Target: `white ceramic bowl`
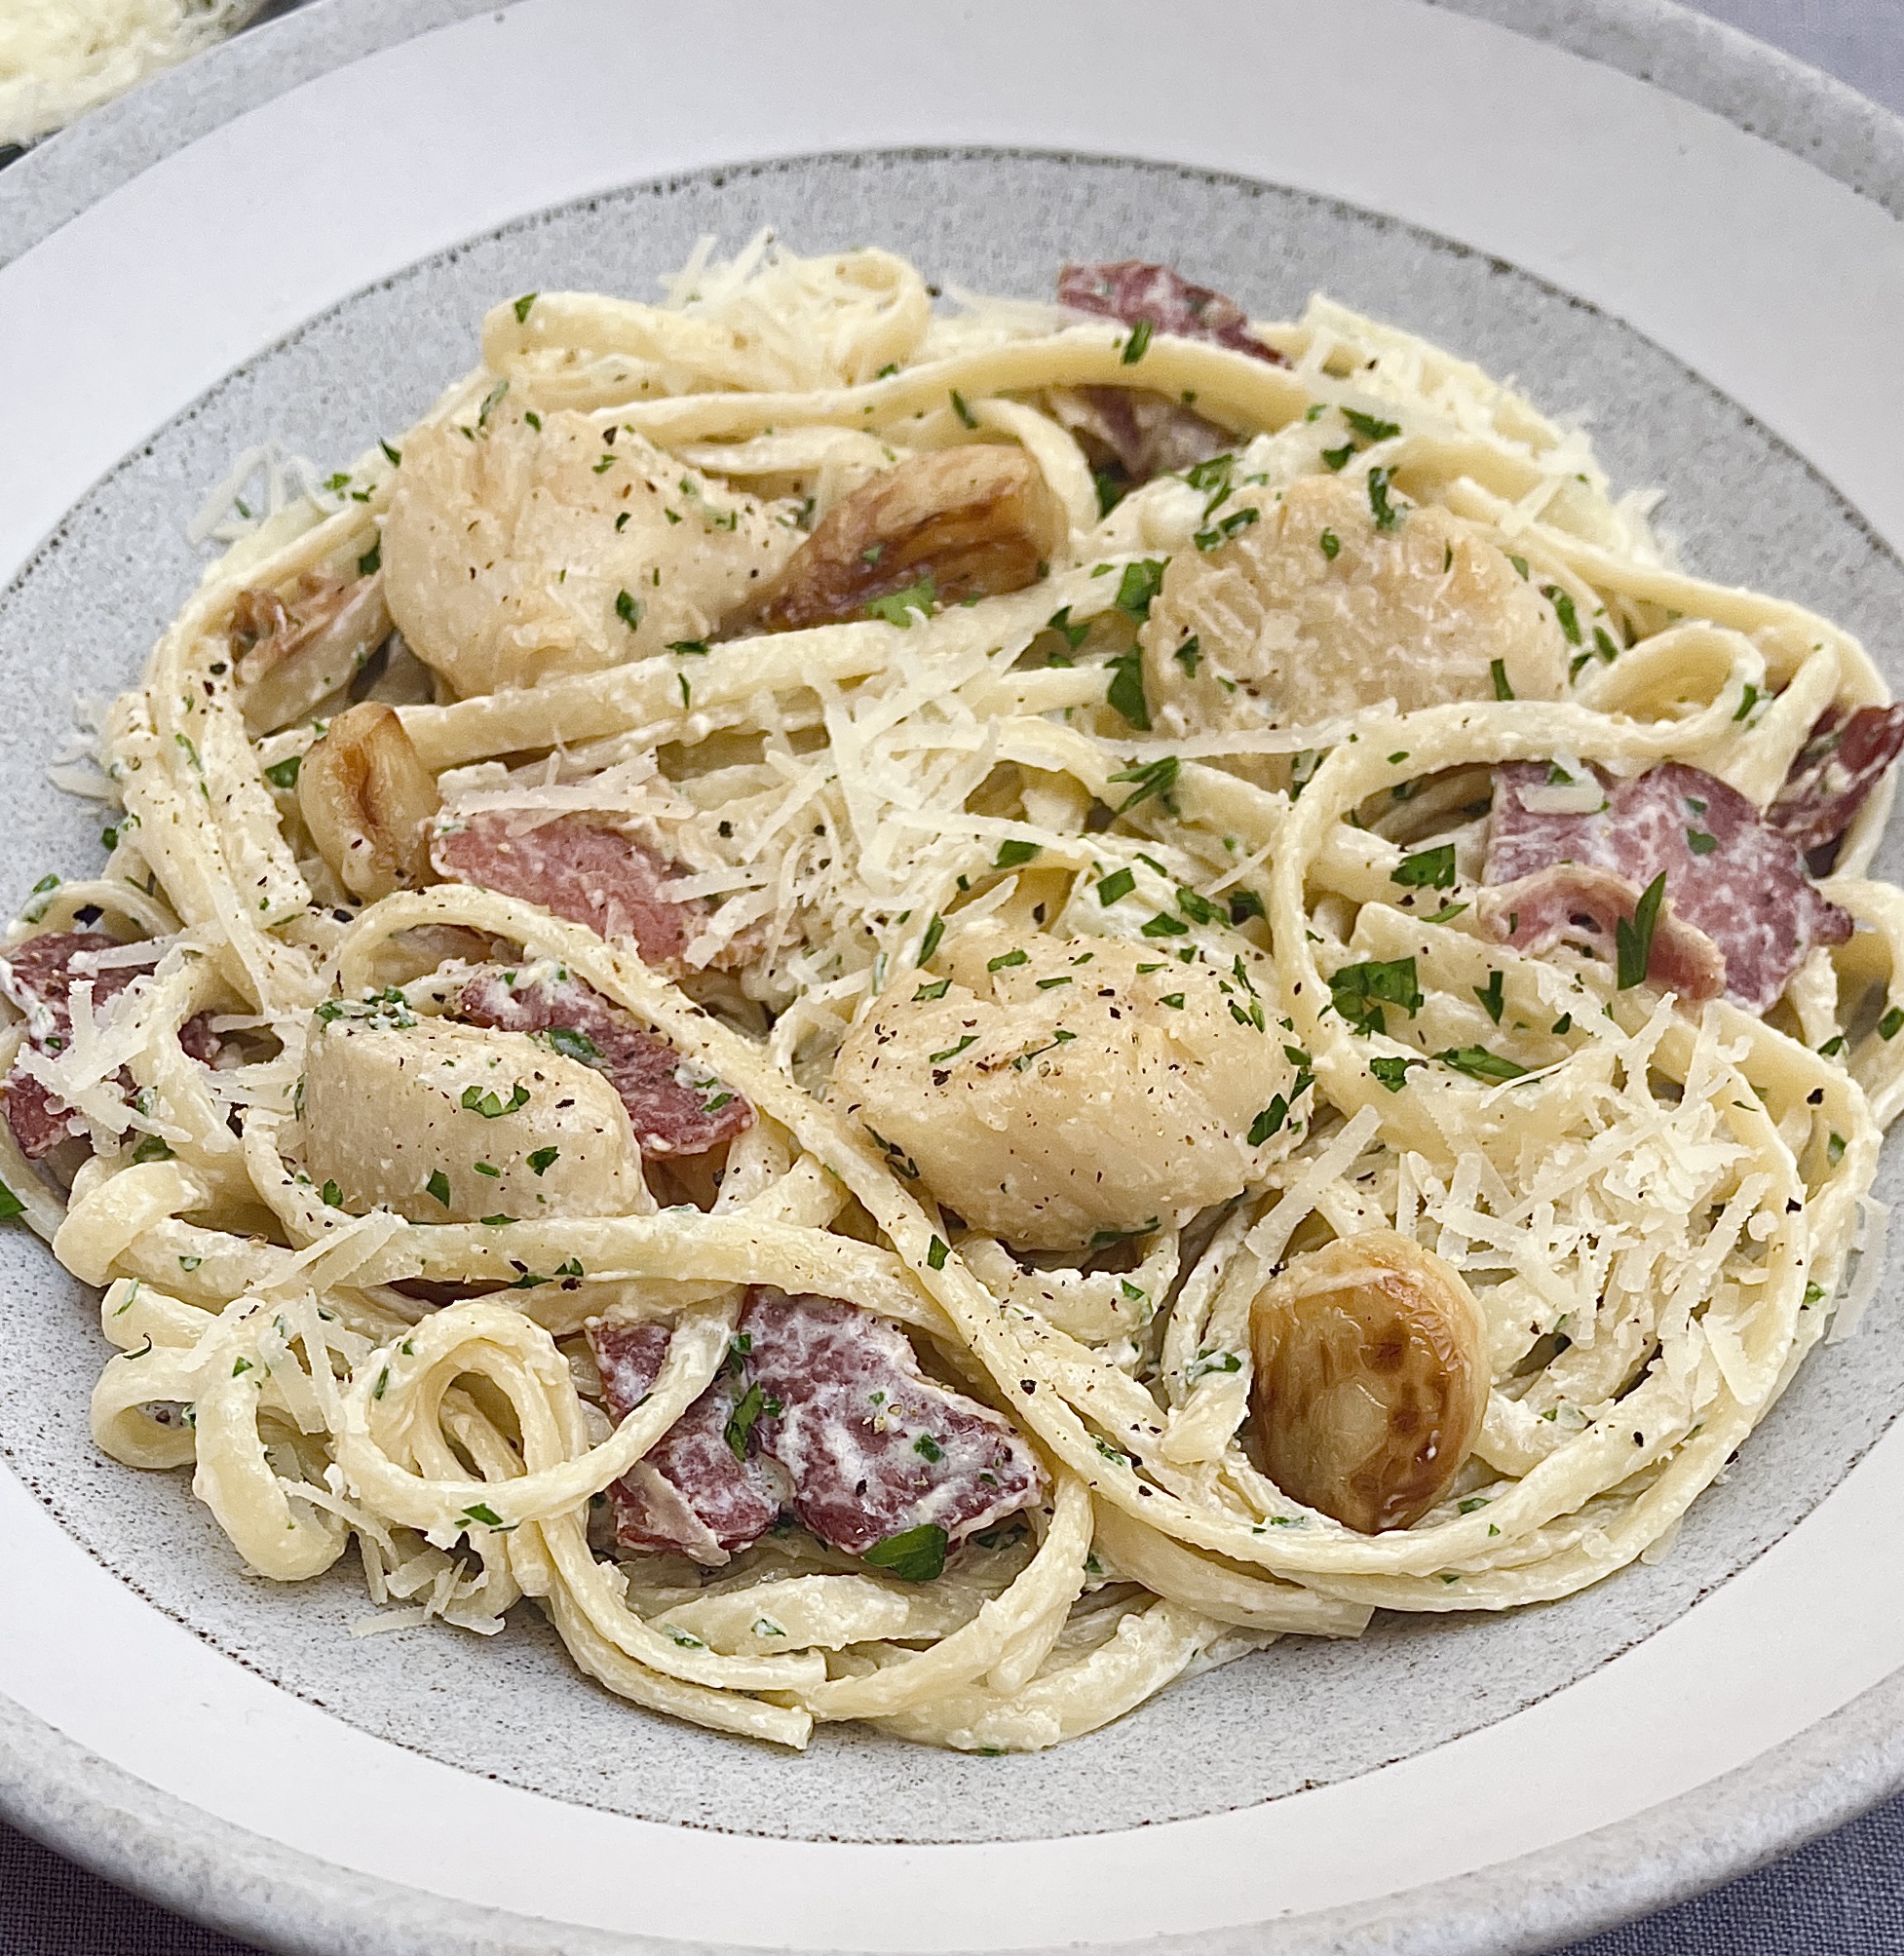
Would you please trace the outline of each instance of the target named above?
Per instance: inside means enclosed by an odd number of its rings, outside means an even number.
[[[932,14],[835,0],[790,13],[531,0],[495,15],[455,0],[328,0],[133,99],[0,179],[0,228],[85,207],[0,273],[0,337],[16,376],[0,499],[0,664],[16,689],[0,750],[1,901],[94,859],[95,822],[43,785],[71,692],[122,686],[196,575],[182,522],[234,451],[267,434],[327,465],[402,427],[473,355],[475,320],[494,299],[533,288],[648,290],[705,229],[734,242],[770,220],[799,248],[877,241],[966,286],[1043,293],[1062,256],[1169,258],[1265,312],[1288,314],[1317,286],[1515,375],[1548,407],[1584,410],[1618,484],[1663,483],[1663,519],[1699,571],[1782,592],[1846,620],[1904,681],[1900,361],[1904,176],[1890,125],[1801,72],[1651,5],[1548,18],[1575,51],[1468,16],[1402,0],[965,5]],[[1036,1758],[944,1756],[836,1729],[795,1759],[652,1720],[586,1685],[531,1619],[489,1646],[437,1631],[353,1642],[362,1596],[344,1573],[292,1592],[248,1579],[180,1479],[133,1476],[91,1448],[84,1405],[102,1349],[85,1296],[21,1234],[0,1239],[0,1808],[69,1854],[244,1936],[295,1948],[996,1950],[1163,1940],[1184,1950],[1537,1947],[1713,1880],[1878,1796],[1898,1777],[1904,1576],[1888,1543],[1904,1481],[1904,1337],[1888,1284],[1860,1337],[1820,1354],[1661,1561],[1542,1611],[1383,1624],[1357,1646],[1286,1645],[1165,1695],[1108,1732]],[[1705,98],[1784,134],[1809,118],[1864,196],[1725,119],[1585,57],[1670,61],[1703,47]],[[269,52],[311,79],[273,95]]]

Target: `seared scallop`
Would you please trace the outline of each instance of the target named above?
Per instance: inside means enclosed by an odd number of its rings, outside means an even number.
[[[320,1188],[332,1185],[343,1207],[360,1213],[382,1203],[414,1222],[476,1221],[500,1214],[516,1220],[629,1213],[648,1208],[638,1145],[620,1096],[602,1074],[527,1034],[487,1030],[442,1020],[417,1020],[399,1008],[325,1008],[315,1024],[307,1052],[300,1111],[307,1172]]]
[[[1363,480],[1311,477],[1292,483],[1278,501],[1238,497],[1220,514],[1229,520],[1257,506],[1261,516],[1208,553],[1191,550],[1172,557],[1143,634],[1146,691],[1160,730],[1174,735],[1238,725],[1312,722],[1392,699],[1403,711],[1465,699],[1494,699],[1504,681],[1517,699],[1557,699],[1566,677],[1566,645],[1552,611],[1483,530],[1437,506],[1413,507],[1384,490],[1382,518]]]
[[[1258,1294],[1252,1312],[1254,1422],[1269,1475],[1291,1497],[1365,1535],[1409,1526],[1443,1497],[1474,1446],[1490,1392],[1482,1316],[1464,1279],[1441,1258],[1393,1232],[1375,1229],[1301,1254]]]
[[[1230,1008],[1243,998],[1233,978],[1123,941],[971,932],[956,942],[956,981],[908,978],[853,1029],[838,1055],[828,1098],[880,1146],[897,1170],[974,1226],[1030,1248],[1076,1251],[1116,1236],[1175,1224],[1234,1196],[1290,1136],[1281,1121],[1274,1142],[1252,1147],[1247,1136],[1263,1111],[1292,1088],[1293,1069],[1280,1042]]]
[[[501,409],[480,429],[438,424],[407,439],[383,534],[382,560],[389,609],[412,650],[461,696],[529,685],[552,675],[603,669],[706,639],[741,603],[765,586],[801,541],[790,510],[718,484],[633,433],[575,412],[550,412],[539,421]]]

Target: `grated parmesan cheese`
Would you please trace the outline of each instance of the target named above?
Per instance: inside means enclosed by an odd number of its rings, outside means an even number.
[[[31,142],[121,95],[150,75],[184,60],[246,23],[258,10],[259,0],[12,0],[0,16],[0,146]]]

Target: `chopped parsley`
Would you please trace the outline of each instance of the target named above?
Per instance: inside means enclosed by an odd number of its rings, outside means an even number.
[[[559,1150],[553,1146],[548,1146],[532,1152],[527,1158],[527,1164],[533,1172],[539,1177],[546,1173],[548,1170],[558,1158]]]
[[[901,629],[909,629],[914,611],[930,615],[938,600],[934,577],[929,571],[917,581],[901,590],[869,601],[862,608],[865,616],[881,619]]]
[[[489,1121],[516,1111],[529,1102],[529,1089],[517,1082],[506,1103],[495,1091],[484,1093],[480,1086],[473,1084],[464,1090],[460,1103],[463,1109],[476,1112]]]
[[[296,786],[301,765],[301,756],[293,754],[263,769],[265,779],[277,788],[290,790]]]
[[[1436,1060],[1476,1080],[1497,1082],[1512,1080],[1523,1076],[1530,1070],[1511,1059],[1494,1054],[1480,1045],[1446,1050],[1433,1055]]]
[[[935,911],[929,921],[921,940],[917,962],[921,964],[929,962],[941,941],[945,927],[943,917]]]
[[[440,1205],[447,1208],[451,1203],[451,1193],[449,1181],[444,1171],[438,1170],[432,1172],[426,1184],[426,1191]]]
[[[1108,907],[1134,892],[1135,885],[1135,872],[1126,866],[1102,879],[1095,887],[1097,897],[1101,906]]]
[[[1124,565],[1115,601],[1118,608],[1140,622],[1148,618],[1153,601],[1161,590],[1167,560],[1146,558]]]
[[[1152,323],[1146,320],[1140,320],[1133,326],[1122,351],[1121,364],[1126,365],[1138,364],[1144,357],[1150,346],[1154,330]]]
[[[1369,1061],[1371,1075],[1390,1093],[1399,1093],[1405,1085],[1407,1069],[1428,1063],[1418,1056],[1380,1056]]]
[[[1484,987],[1473,987],[1474,994],[1483,1006],[1493,1022],[1498,1025],[1501,1021],[1504,1008],[1504,975],[1499,969],[1491,971],[1488,985]]]
[[[1181,763],[1176,755],[1166,755],[1155,761],[1111,774],[1107,779],[1112,782],[1134,784],[1133,791],[1113,811],[1120,817],[1152,796],[1167,796],[1178,779]]]
[[[965,398],[959,390],[953,388],[950,392],[950,402],[954,411],[961,423],[969,430],[976,430],[980,424],[972,413]]]
[[[1455,845],[1448,843],[1409,855],[1392,870],[1390,880],[1397,885],[1406,888],[1448,889],[1457,881]]]
[[[1542,587],[1542,594],[1551,603],[1563,633],[1570,645],[1580,646],[1582,639],[1574,599],[1563,588],[1552,583]]]
[[[1016,947],[988,961],[986,968],[988,972],[995,973],[1002,970],[1022,965],[1028,962],[1028,953],[1022,948]]]
[[[943,1269],[949,1253],[949,1246],[934,1234],[930,1239],[927,1260],[929,1267],[935,1271]]]
[[[1193,540],[1197,549],[1203,553],[1212,552],[1249,526],[1260,520],[1261,512],[1253,507],[1243,507],[1209,526],[1196,532]]]
[[[552,1024],[537,1035],[558,1055],[591,1066],[598,1066],[603,1056],[600,1049],[590,1037],[575,1028]]]
[[[1367,492],[1372,516],[1378,532],[1389,533],[1397,528],[1404,512],[1391,506],[1389,499],[1392,472],[1384,468],[1371,468],[1367,478]]]
[[[1646,979],[1659,909],[1665,895],[1666,875],[1662,870],[1647,887],[1638,901],[1633,920],[1619,919],[1616,931],[1618,989],[1625,990],[1642,983]]]
[[[1323,528],[1318,539],[1320,550],[1327,560],[1334,561],[1339,555],[1341,546],[1336,534],[1331,528]]]
[[[643,606],[624,588],[619,592],[615,604],[616,615],[631,632],[638,629],[643,613]]]
[[[532,291],[517,298],[513,303],[513,310],[518,324],[524,324],[540,293]]]
[[[944,1569],[949,1539],[944,1529],[935,1524],[926,1523],[892,1536],[868,1549],[861,1559],[873,1567],[886,1570],[902,1581],[925,1582],[938,1578]]]
[[[1341,410],[1344,419],[1353,430],[1372,444],[1392,439],[1402,433],[1399,424],[1344,406]]]
[[[1369,1035],[1386,1031],[1384,1004],[1395,1004],[1413,1015],[1425,1001],[1419,988],[1416,959],[1412,955],[1395,961],[1369,961],[1344,967],[1329,978],[1332,1006],[1352,1028]]]
[[[1495,658],[1489,663],[1495,698],[1500,701],[1511,701],[1516,697],[1507,675],[1504,658]]]
[[[1035,842],[1012,838],[1001,842],[993,867],[1003,869],[1020,866],[1035,861],[1042,852],[1042,845]]]

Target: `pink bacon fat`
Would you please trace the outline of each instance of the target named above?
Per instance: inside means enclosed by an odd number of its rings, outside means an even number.
[[[647,1030],[581,980],[535,967],[480,970],[465,982],[457,998],[456,1016],[480,1026],[548,1036],[552,1049],[600,1070],[621,1096],[644,1156],[696,1155],[730,1140],[752,1125],[754,1112],[746,1098],[685,1059],[673,1046]]]
[[[790,1477],[794,1513],[820,1541],[856,1555],[918,1527],[938,1526],[952,1543],[1038,1502],[1045,1489],[1045,1473],[1031,1450],[1000,1414],[927,1379],[902,1329],[881,1317],[836,1300],[755,1286],[741,1321],[746,1377],[764,1396],[754,1434],[760,1446]]]
[[[729,1363],[635,1468],[608,1489],[617,1544],[628,1550],[680,1553],[705,1566],[719,1566],[769,1530],[783,1506],[778,1482],[757,1459],[737,1453],[727,1438],[743,1388]],[[662,1368],[672,1332],[664,1324],[598,1322],[587,1329],[610,1415],[619,1423],[647,1396]]]
[[[487,810],[438,830],[432,844],[432,863],[441,876],[540,905],[609,938],[631,939],[647,964],[679,971],[688,946],[712,909],[704,901],[675,901],[659,894],[678,871],[629,835],[573,815],[551,818],[533,811]]]
[[[714,1566],[766,1532],[786,1507],[824,1544],[860,1556],[896,1536],[933,1526],[951,1543],[1035,1504],[1045,1492],[1045,1473],[1030,1449],[1000,1415],[925,1378],[903,1331],[872,1314],[839,1301],[758,1286],[750,1291],[730,1362],[642,1463],[611,1491],[618,1542],[627,1549],[671,1551]],[[661,1325],[597,1323],[588,1330],[611,1415],[624,1418],[658,1377],[669,1333]]]
[[[1837,842],[1904,748],[1904,705],[1859,709],[1846,715],[1834,708],[1816,722],[1766,815],[1766,824],[1787,836],[1806,857]]]
[[[58,1053],[71,1038],[71,990],[76,983],[91,982],[95,1016],[107,1016],[107,1007],[157,961],[164,947],[156,944],[145,962],[98,965],[100,953],[121,951],[119,943],[102,932],[47,932],[0,953],[0,992],[26,1016],[26,1044],[42,1053]],[[0,1099],[16,1140],[28,1160],[41,1161],[67,1139],[86,1133],[85,1122],[17,1063],[0,1084]],[[209,1016],[200,1014],[180,1027],[179,1041],[188,1055],[209,1066],[217,1060],[221,1041],[210,1031]],[[130,1078],[121,1074],[121,1091],[129,1097],[133,1090]]]
[[[1274,364],[1288,365],[1286,357],[1252,334],[1244,309],[1222,293],[1188,282],[1168,266],[1133,259],[1093,264],[1065,263],[1056,282],[1058,302],[1071,309],[1112,318],[1128,325],[1147,323],[1157,330],[1223,345]]]
[[[1537,952],[1566,939],[1611,952],[1618,920],[1631,917],[1646,886],[1663,872],[1666,900],[1654,940],[1649,977],[1692,1001],[1724,993],[1756,1014],[1768,1010],[1813,944],[1842,942],[1851,934],[1850,916],[1817,894],[1790,838],[1766,823],[1750,801],[1717,778],[1679,763],[1665,763],[1624,783],[1593,771],[1606,801],[1593,813],[1549,813],[1527,808],[1522,795],[1548,783],[1549,769],[1543,763],[1512,763],[1497,768],[1482,913],[1498,936],[1524,951]]]

